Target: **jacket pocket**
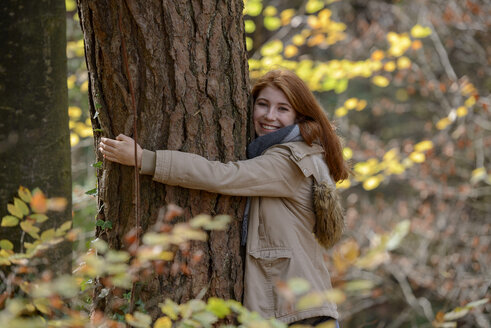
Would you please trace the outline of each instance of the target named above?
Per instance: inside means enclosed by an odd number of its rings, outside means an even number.
[[[261,309],[262,308],[276,317],[280,317],[293,312],[293,304],[289,304],[285,298],[278,292],[277,283],[283,281],[283,282],[288,281],[292,255],[292,250],[287,248],[270,248],[266,249],[262,249],[248,252],[255,260],[256,264],[259,268],[258,272],[261,272],[263,276],[262,279],[258,279],[257,283],[262,283],[264,288],[264,298],[259,299]]]

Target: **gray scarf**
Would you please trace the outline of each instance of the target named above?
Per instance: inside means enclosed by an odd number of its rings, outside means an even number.
[[[299,126],[295,124],[282,128],[277,131],[265,135],[257,138],[248,145],[247,150],[247,158],[251,159],[261,155],[266,150],[272,146],[279,144],[296,141],[304,141],[300,133]],[[248,196],[245,209],[242,226],[241,246],[245,246],[247,240],[248,220],[250,208],[251,198]]]

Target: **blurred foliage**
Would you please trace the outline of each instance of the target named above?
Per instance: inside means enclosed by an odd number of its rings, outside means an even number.
[[[143,302],[137,301],[137,310],[129,311],[130,295],[125,291],[132,288],[132,283],[143,280],[153,273],[162,274],[166,272],[193,274],[193,267],[199,263],[203,255],[199,251],[189,254],[181,263],[173,262],[175,250],[189,249],[191,241],[206,241],[208,235],[204,230],[224,230],[231,219],[227,216],[218,216],[214,218],[204,215],[197,216],[188,222],[174,224],[173,219],[182,214],[182,210],[174,206],[170,206],[154,227],[143,236],[141,245],[135,231],[131,231],[123,238],[129,251],[111,250],[103,239],[94,239],[86,253],[76,253],[75,260],[77,266],[71,275],[54,273],[41,265],[39,259],[58,243],[66,239],[73,242],[79,237],[80,229],[70,229],[70,220],[55,229],[44,230],[40,236],[32,228],[32,224],[48,219],[44,213],[49,209],[60,209],[61,199],[46,199],[40,190],[29,191],[21,186],[13,204],[8,204],[9,215],[2,218],[2,224],[13,225],[11,216],[22,222],[34,221],[28,229],[24,230],[36,239],[35,246],[27,247],[27,252],[14,252],[10,241],[0,241],[0,266],[12,269],[8,275],[0,274],[0,326],[5,327],[122,327],[128,326],[145,328],[196,327],[211,327],[216,324],[237,321],[239,326],[228,324],[227,327],[258,327],[287,328],[285,324],[273,319],[265,319],[243,307],[239,302],[212,297],[205,302],[200,297],[179,305],[168,298],[160,306],[162,314],[153,319],[146,311]],[[322,293],[310,291],[309,281],[298,278],[276,284],[280,292],[291,305],[304,310],[321,305],[326,301],[339,304],[345,302],[350,293],[369,293],[377,286],[370,280],[352,280],[340,287]],[[375,255],[396,249],[408,231],[409,223],[404,221],[394,231],[382,237],[382,241],[359,258],[355,243],[345,249],[345,260],[336,260],[343,266],[355,263],[373,271],[377,266],[373,259]],[[462,317],[475,308],[488,303],[488,299],[482,299],[455,309],[435,319],[441,327]],[[110,294],[117,297],[106,312],[91,312],[92,297],[103,298]],[[96,289],[96,285],[101,285],[102,289]],[[99,295],[93,296],[96,290]]]
[[[342,189],[346,207],[347,235],[329,254],[325,261],[330,267],[335,290],[344,292],[334,296],[320,295],[304,298],[320,301],[329,297],[347,298],[340,305],[342,324],[349,327],[407,326],[462,327],[489,327],[490,304],[482,306],[463,317],[481,299],[489,296],[491,224],[489,220],[491,205],[490,131],[491,49],[489,45],[491,21],[491,4],[481,0],[368,1],[358,0],[246,0],[244,18],[251,80],[274,68],[286,68],[294,71],[308,83],[343,137],[345,158],[353,163],[353,176],[337,185]],[[84,49],[74,0],[67,0],[67,38],[69,106],[74,184],[74,226],[84,228],[81,245],[89,244],[96,221],[96,208],[90,192],[95,186],[92,131],[87,102],[88,77],[83,56]],[[286,282],[280,286],[291,299],[293,293]],[[163,327],[169,326],[171,315],[157,322]],[[127,320],[144,321],[144,316],[135,314]]]

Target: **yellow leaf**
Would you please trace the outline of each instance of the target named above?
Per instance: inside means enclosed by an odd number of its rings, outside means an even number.
[[[290,58],[294,56],[298,53],[298,48],[296,46],[292,45],[288,45],[285,49],[284,53],[286,58]]]
[[[69,106],[68,111],[68,112],[70,119],[76,120],[77,119],[81,116],[82,112],[83,111],[79,108],[81,107],[73,106]]]
[[[440,130],[442,130],[446,128],[447,126],[451,124],[450,118],[446,117],[441,119],[436,123],[436,128]]]
[[[77,145],[79,143],[80,139],[78,135],[74,133],[70,133],[70,144],[72,147]]]
[[[274,40],[272,41],[267,43],[262,47],[260,51],[262,56],[272,56],[281,53],[283,50],[283,45],[282,41],[278,40]]]
[[[359,100],[357,105],[356,107],[356,111],[360,111],[364,109],[367,105],[367,101],[364,99],[360,99],[362,100]]]
[[[426,158],[425,159],[425,154],[415,151],[416,152],[412,152],[409,156],[409,158],[412,162],[416,163],[420,163],[424,162]]]
[[[245,20],[245,32],[248,33],[253,33],[255,31],[256,27],[255,22],[251,20]]]
[[[299,46],[303,45],[305,42],[305,38],[304,36],[300,34],[297,34],[292,37],[292,41],[294,45]]]
[[[347,179],[336,183],[336,188],[342,189],[346,189],[350,187],[351,185],[351,183],[349,179]]]
[[[372,83],[380,87],[384,87],[388,86],[390,82],[389,81],[386,77],[382,76],[374,76],[372,79]]]
[[[306,12],[310,14],[314,13],[318,11],[324,7],[324,5],[322,1],[316,0],[309,0],[306,5]]]
[[[309,26],[313,29],[317,29],[321,27],[321,23],[317,16],[313,15],[309,15],[307,18],[307,22]]]
[[[265,17],[264,18],[264,26],[270,31],[274,31],[281,27],[281,20],[277,17],[271,16],[267,16]]]
[[[340,117],[341,117],[345,116],[348,112],[348,110],[344,107],[340,107],[335,110],[335,116]]]
[[[461,106],[457,108],[456,112],[458,117],[462,117],[467,115],[468,113],[468,111],[466,107],[462,106]]]
[[[384,64],[384,70],[389,72],[393,72],[395,70],[396,66],[395,62],[393,61],[389,61]]]
[[[423,152],[429,150],[433,148],[433,142],[429,140],[424,140],[414,145],[414,147],[415,151],[419,152]]]
[[[80,91],[83,92],[87,92],[88,90],[88,82],[87,80],[83,82],[80,87]]]
[[[471,177],[470,182],[474,184],[482,180],[486,179],[487,175],[486,170],[484,167],[480,167],[475,169],[474,169],[471,174]]]
[[[470,97],[466,100],[464,104],[468,108],[472,107],[476,102],[476,101],[475,97],[472,96]]]
[[[432,33],[431,28],[427,27],[424,27],[418,24],[414,26],[413,27],[410,32],[412,37],[417,38],[423,38],[428,36]]]
[[[263,11],[263,15],[266,16],[273,16],[277,14],[277,10],[276,7],[272,6],[267,6]]]
[[[409,58],[404,56],[398,58],[397,62],[397,66],[399,70],[407,69],[411,67],[411,62]]]
[[[287,9],[281,12],[280,16],[281,22],[283,26],[290,24],[291,20],[295,13],[295,10],[290,8],[291,9]]]
[[[371,55],[371,59],[375,61],[379,61],[383,59],[385,56],[384,52],[381,50],[378,50],[374,51]]]
[[[299,311],[310,309],[321,306],[324,302],[324,298],[323,295],[318,292],[312,292],[307,294],[300,298],[296,305],[296,309],[301,310]]]
[[[75,75],[71,75],[71,76],[67,78],[67,88],[69,89],[73,89],[75,85],[76,80],[76,76]],[[73,57],[74,56],[69,56],[69,58]]]
[[[261,2],[251,1],[247,1],[245,4],[244,11],[244,15],[248,15],[253,17],[257,16],[261,13],[262,9],[263,6]]]
[[[4,227],[10,227],[15,226],[18,224],[19,220],[17,217],[8,215],[2,218],[1,226]]]
[[[55,238],[55,230],[53,229],[49,229],[42,232],[40,238],[42,242],[45,242],[51,240],[54,236]]]
[[[325,292],[325,296],[326,300],[331,302],[334,303],[339,304],[343,303],[346,299],[346,297],[345,293],[341,290],[337,288],[335,288]],[[320,326],[315,326],[318,327]]]
[[[344,104],[344,107],[349,110],[353,109],[357,106],[358,102],[358,99],[356,98],[350,98],[346,100]]]
[[[363,183],[363,188],[368,191],[377,188],[383,180],[383,176],[379,175],[366,179]]]
[[[6,250],[13,250],[14,246],[12,242],[6,239],[2,239],[4,240],[0,240],[0,248]]]
[[[13,204],[7,204],[7,208],[9,213],[19,218],[23,218],[23,215],[21,209],[17,207]]]
[[[43,313],[48,315],[51,314],[51,311],[49,307],[49,303],[48,299],[44,298],[36,298],[38,299],[34,299],[33,304],[39,311]]]
[[[253,48],[253,42],[252,38],[248,37],[246,37],[246,50],[249,51]]]
[[[30,213],[29,218],[34,219],[37,223],[41,223],[45,222],[48,218],[45,214],[41,214],[37,213],[38,214],[31,214]]]
[[[20,186],[18,192],[19,196],[24,202],[29,203],[31,199],[31,194],[30,190],[22,186]]]
[[[158,318],[154,324],[153,328],[172,328],[172,322],[170,318],[166,316],[165,316]]]
[[[18,198],[14,197],[14,206],[19,209],[23,216],[29,214],[29,209],[26,204],[25,202]]]
[[[32,237],[36,239],[40,239],[39,238],[38,232],[40,231],[40,228],[37,227],[32,225],[33,224],[28,221],[22,221],[20,224],[21,229],[27,233]]]
[[[353,153],[352,149],[348,147],[344,147],[343,150],[343,156],[345,160],[348,160],[352,158]]]

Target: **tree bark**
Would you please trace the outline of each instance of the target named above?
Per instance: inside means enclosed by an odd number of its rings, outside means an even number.
[[[132,136],[133,112],[128,80],[123,59],[123,40],[128,57],[130,76],[136,96],[138,142],[144,148],[152,150],[165,149],[179,150],[199,154],[211,160],[230,161],[244,158],[251,125],[248,119],[248,73],[242,15],[243,5],[241,0],[219,1],[204,0],[184,1],[150,1],[78,0],[78,7],[84,34],[87,66],[89,71],[89,103],[94,126],[103,130],[102,136],[113,138],[121,133]],[[183,208],[185,212],[182,219],[186,220],[200,213],[231,215],[234,220],[225,232],[210,232],[208,243],[193,243],[191,251],[202,250],[205,255],[199,265],[195,266],[191,275],[177,274],[156,275],[142,286],[141,297],[150,311],[155,311],[154,306],[166,298],[184,302],[197,296],[204,288],[208,288],[206,295],[241,300],[243,267],[240,252],[240,229],[244,203],[242,199],[164,185],[152,181],[150,177],[141,177],[141,225],[144,232],[156,221],[161,206],[173,203]],[[105,232],[100,230],[96,234],[105,238],[113,249],[124,248],[122,237],[135,226],[134,181],[133,168],[105,162],[98,174],[98,189],[99,219],[111,221],[113,228]],[[187,262],[182,254],[177,254],[175,262]],[[119,28],[119,18],[122,23],[122,34]],[[98,308],[104,308],[105,304],[98,304]]]
[[[71,169],[67,103],[66,32],[66,14],[64,2],[52,0],[26,1],[4,0],[0,6],[0,72],[0,168],[0,218],[7,214],[7,203],[13,201],[20,184],[32,190],[37,186],[49,197],[65,197],[69,204],[63,212],[47,213],[50,218],[43,226],[43,230],[71,219]],[[69,269],[71,264],[71,245],[63,244],[50,253],[58,268]],[[7,238],[13,242],[16,250],[20,249],[21,229],[17,226],[11,228],[1,227],[0,232],[0,239]]]

